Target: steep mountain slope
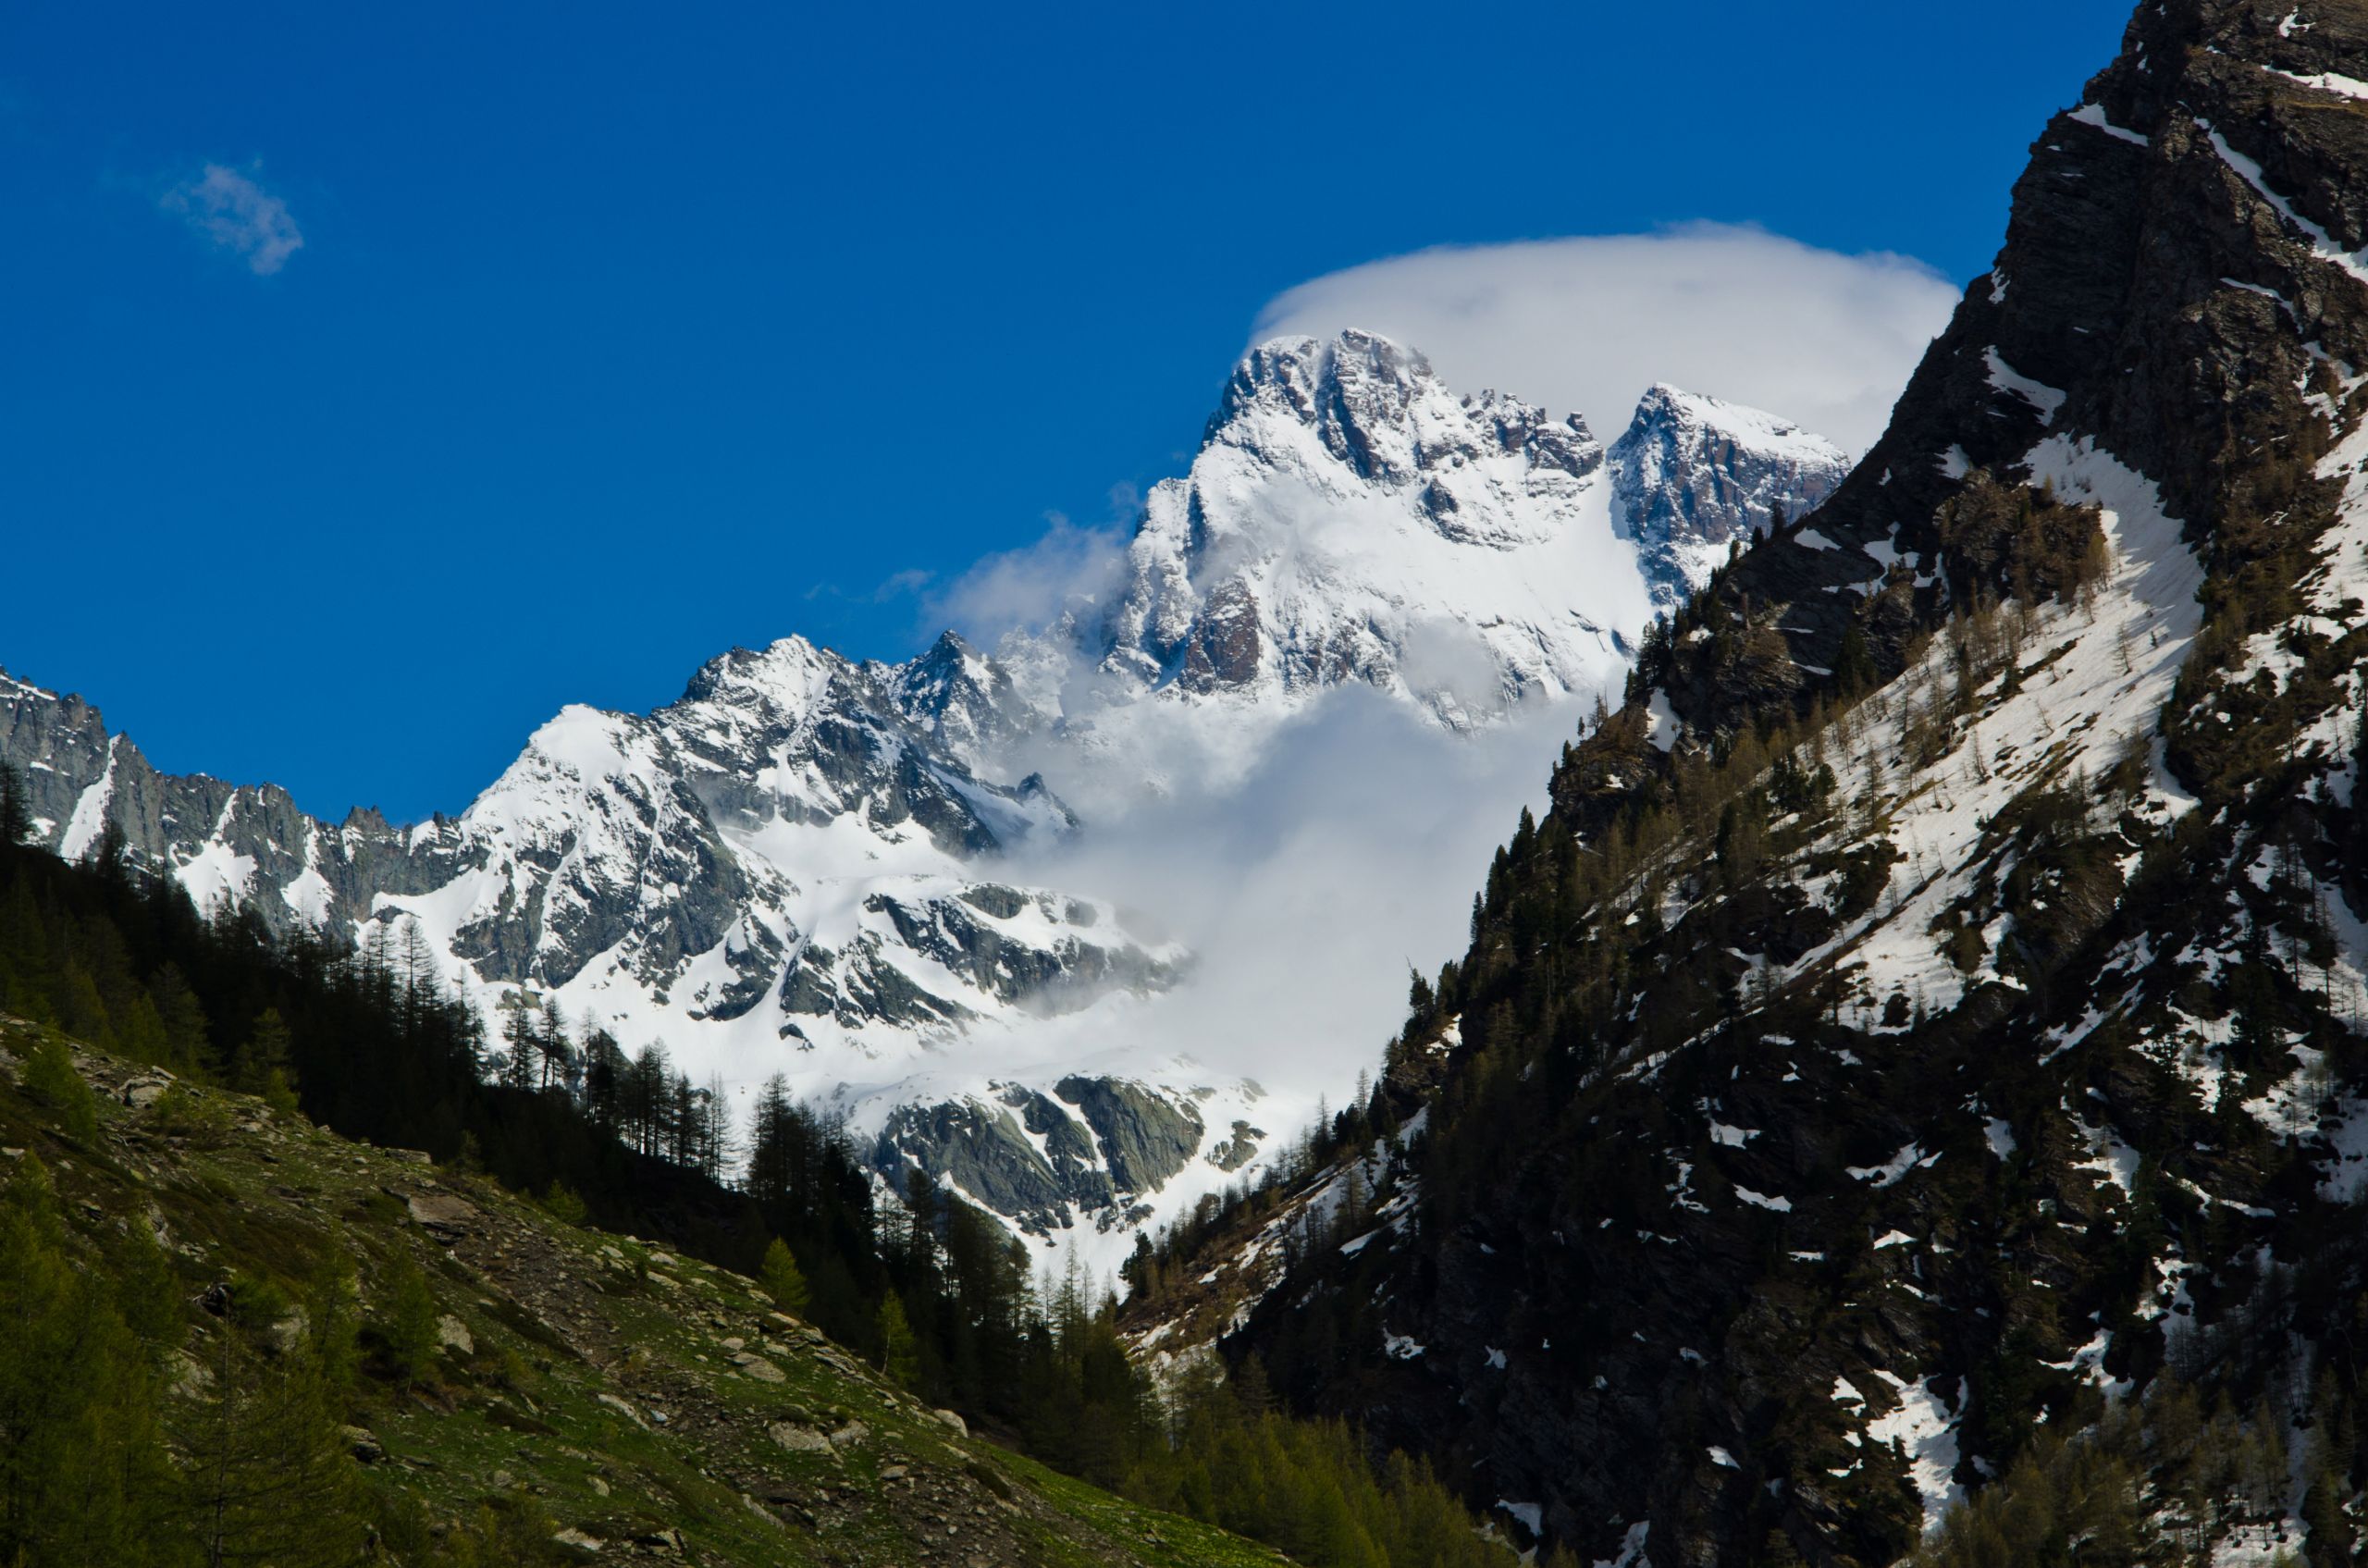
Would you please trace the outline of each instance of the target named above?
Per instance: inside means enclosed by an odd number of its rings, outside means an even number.
[[[175,1461],[161,1495],[92,1494],[85,1525],[135,1526],[104,1555],[77,1556],[59,1539],[31,1561],[209,1561],[141,1549],[185,1539],[225,1562],[521,1564],[653,1560],[711,1563],[1180,1564],[1281,1562],[1275,1553],[1186,1520],[1132,1506],[968,1436],[956,1416],[926,1409],[736,1277],[633,1240],[567,1226],[487,1181],[429,1166],[425,1156],[352,1144],[245,1097],[194,1087],[0,1019],[0,1283],[10,1304],[9,1420],[39,1416],[18,1355],[67,1332],[79,1377],[102,1377],[118,1299],[154,1344],[165,1376],[131,1375],[73,1436],[110,1460],[137,1454],[143,1398],[155,1402]],[[40,1424],[10,1428],[12,1499],[23,1505],[61,1500],[28,1490],[64,1430]],[[48,1287],[62,1259],[92,1306],[79,1324]],[[94,1116],[75,1129],[77,1096],[95,1091]]]
[[[2349,1561],[2362,1468],[2354,1319],[2368,1297],[2360,1198],[2368,1070],[2368,816],[2358,801],[2368,685],[2368,6],[2177,0],[2140,7],[2120,56],[2034,146],[1994,273],[1973,285],[1873,450],[1822,508],[1729,566],[1645,648],[1625,707],[1563,757],[1545,822],[1525,822],[1491,870],[1470,953],[1417,993],[1381,1093],[1332,1130],[1365,1158],[1230,1223],[1169,1279],[1246,1278],[1230,1303],[1173,1292],[1198,1318],[1140,1320],[1166,1346],[1223,1322],[1291,1394],[1427,1451],[1522,1525],[1615,1563],[1894,1562],[1994,1476],[2008,1501],[1932,1538],[1950,1562],[2264,1560],[2281,1540],[2318,1562]],[[1411,1152],[1376,1159],[1403,1120]]]
[[[1367,334],[1264,344],[1238,366],[1190,474],[1153,491],[1114,596],[982,654],[951,634],[906,663],[855,662],[796,638],[709,661],[676,701],[645,716],[569,707],[534,735],[516,761],[462,814],[401,829],[360,811],[336,826],[306,818],[282,792],[161,774],[87,704],[12,681],[0,685],[0,758],[26,773],[40,841],[75,857],[115,828],[136,860],[170,869],[204,907],[228,900],[282,930],[300,924],[400,943],[413,925],[440,969],[491,1015],[544,1006],[635,1051],[661,1041],[695,1077],[719,1074],[734,1096],[778,1069],[800,1094],[835,1097],[894,1179],[913,1163],[1040,1235],[1171,1212],[1264,1157],[1265,1134],[1301,1107],[1143,1044],[1192,957],[1140,887],[1096,898],[1014,875],[1013,858],[1048,865],[1084,825],[1052,788],[1121,802],[1244,774],[1273,737],[1344,684],[1374,687],[1457,730],[1597,691],[1623,677],[1652,599],[1636,565],[1640,539],[1696,572],[1740,531],[1819,492],[1827,448],[1772,416],[1656,388],[1610,459],[1584,425],[1492,392],[1466,399],[1441,387],[1419,354]],[[1396,935],[1362,908],[1341,911],[1339,939],[1389,948]],[[1340,1083],[1284,1085],[1308,1105]]]

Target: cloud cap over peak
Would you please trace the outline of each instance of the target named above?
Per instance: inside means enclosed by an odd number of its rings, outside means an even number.
[[[1607,441],[1619,433],[1646,389],[1659,381],[1783,415],[1857,453],[1871,445],[1927,343],[1944,327],[1960,291],[1921,261],[1888,253],[1851,255],[1816,248],[1752,226],[1696,223],[1646,234],[1577,237],[1424,250],[1325,275],[1283,292],[1260,312],[1251,341],[1362,327],[1423,352],[1448,385],[1467,392],[1491,388],[1561,412],[1577,410]]]
[[[181,217],[191,229],[217,248],[237,256],[256,276],[274,276],[306,241],[283,199],[265,190],[253,176],[260,171],[259,162],[244,171],[208,162],[200,175],[174,186],[158,201],[161,210]]]

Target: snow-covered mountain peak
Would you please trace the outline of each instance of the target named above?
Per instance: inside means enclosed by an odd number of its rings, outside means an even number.
[[[1658,608],[1671,610],[1705,584],[1733,541],[1768,527],[1778,506],[1795,519],[1825,499],[1849,471],[1850,460],[1839,448],[1780,415],[1657,383],[1645,392],[1627,428],[1608,453],[1613,491],[1621,505],[1620,527],[1635,543]]]
[[[630,770],[620,717],[586,704],[568,704],[530,735],[524,751],[513,769],[531,760],[582,778],[597,778]]]
[[[1286,338],[1254,347],[1237,366],[1190,474],[1154,488],[1128,552],[1128,586],[1104,626],[1103,666],[1136,688],[1288,698],[1354,679],[1419,700],[1449,723],[1467,722],[1531,695],[1571,696],[1615,678],[1625,660],[1614,630],[1640,623],[1647,610],[1633,547],[1614,534],[1600,448],[1578,415],[1561,417],[1499,393],[1466,398],[1443,386],[1422,355],[1371,333],[1349,331],[1331,339]]]
[[[707,661],[693,675],[676,707],[697,704],[717,704],[783,717],[810,710],[848,664],[843,658],[815,646],[802,636],[790,636],[758,651],[737,647]]]
[[[1740,449],[1772,457],[1792,457],[1799,461],[1824,463],[1845,455],[1832,443],[1781,415],[1728,401],[1691,392],[1663,382],[1654,384],[1642,395],[1626,435],[1636,438],[1653,431],[1668,431],[1673,438],[1725,438]]]
[[[1600,463],[1602,453],[1581,415],[1552,418],[1545,410],[1492,390],[1466,397],[1445,387],[1423,354],[1375,334],[1351,329],[1328,339],[1289,336],[1254,346],[1237,365],[1205,438],[1204,448],[1233,448],[1276,462],[1294,457],[1320,468],[1314,453],[1299,450],[1307,442],[1363,483],[1392,489],[1422,485],[1486,457],[1521,454],[1528,464],[1582,477]],[[1458,536],[1451,502],[1430,508],[1431,522],[1451,537]]]
[[[1281,336],[1252,346],[1237,364],[1209,428],[1212,437],[1252,408],[1279,403],[1311,425],[1322,422],[1326,403],[1345,400],[1349,406],[1339,412],[1365,414],[1405,408],[1422,386],[1436,380],[1427,359],[1419,352],[1375,334],[1350,329],[1328,339],[1304,335]]]

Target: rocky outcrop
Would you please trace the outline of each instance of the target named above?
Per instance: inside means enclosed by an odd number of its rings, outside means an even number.
[[[880,1136],[875,1163],[888,1171],[908,1165],[950,1179],[961,1191],[1034,1234],[1046,1235],[1071,1225],[1074,1214],[1108,1210],[1116,1194],[1087,1130],[1040,1094],[1024,1090],[1008,1092],[1001,1103],[973,1099],[895,1107]]]
[[[1145,1085],[1116,1079],[1070,1076],[1055,1085],[1056,1095],[1075,1106],[1093,1131],[1114,1184],[1121,1192],[1141,1193],[1155,1191],[1198,1153],[1204,1129],[1201,1117],[1191,1104],[1163,1095]]]
[[[1732,549],[1774,526],[1778,517],[1798,518],[1828,497],[1850,470],[1849,460],[1836,446],[1778,416],[1657,384],[1645,392],[1627,428],[1607,453],[1612,491],[1621,506],[1621,525],[1634,541],[1658,609],[1671,611],[1705,586]]]
[[[1040,1236],[1067,1228],[1080,1216],[1098,1216],[1104,1228],[1174,1178],[1201,1150],[1204,1128],[1193,1100],[1141,1083],[1111,1078],[1073,1075],[1060,1080],[1053,1095],[1018,1084],[1002,1086],[992,1099],[974,1097],[933,1105],[900,1106],[890,1113],[874,1160],[884,1171],[911,1167],[948,1177],[964,1191]],[[1238,1120],[1232,1143],[1220,1147],[1256,1150],[1259,1134]]]

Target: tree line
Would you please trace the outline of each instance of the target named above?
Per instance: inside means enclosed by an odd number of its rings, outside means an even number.
[[[883,1192],[861,1145],[833,1113],[794,1099],[779,1076],[760,1088],[746,1123],[735,1124],[719,1085],[693,1086],[657,1043],[630,1054],[602,1029],[569,1026],[556,1007],[523,997],[488,1021],[443,979],[415,926],[376,924],[356,944],[314,931],[275,936],[253,913],[225,905],[201,915],[172,878],[140,863],[112,823],[78,864],[31,845],[21,784],[0,767],[0,1010],[197,1081],[267,1095],[347,1137],[413,1149],[536,1196],[558,1217],[647,1237],[761,1280],[784,1309],[807,1318],[919,1397],[961,1412],[979,1430],[1094,1483],[1271,1542],[1308,1563],[1351,1565],[1503,1561],[1450,1492],[1404,1461],[1369,1454],[1355,1433],[1289,1418],[1253,1377],[1246,1392],[1206,1377],[1181,1390],[1162,1390],[1127,1354],[1115,1301],[1076,1266],[1037,1278],[1028,1251],[999,1223],[914,1170],[902,1194]],[[33,1311],[52,1256],[29,1220],[13,1254],[0,1248],[0,1312]],[[21,1410],[16,1430],[52,1434],[80,1419],[69,1401]],[[82,1298],[59,1312],[92,1323],[142,1320],[151,1308],[128,1300],[99,1311]],[[1253,1496],[1223,1480],[1251,1463],[1271,1480]],[[6,1534],[31,1562],[83,1561]],[[326,1409],[333,1398],[287,1394],[305,1410]]]

